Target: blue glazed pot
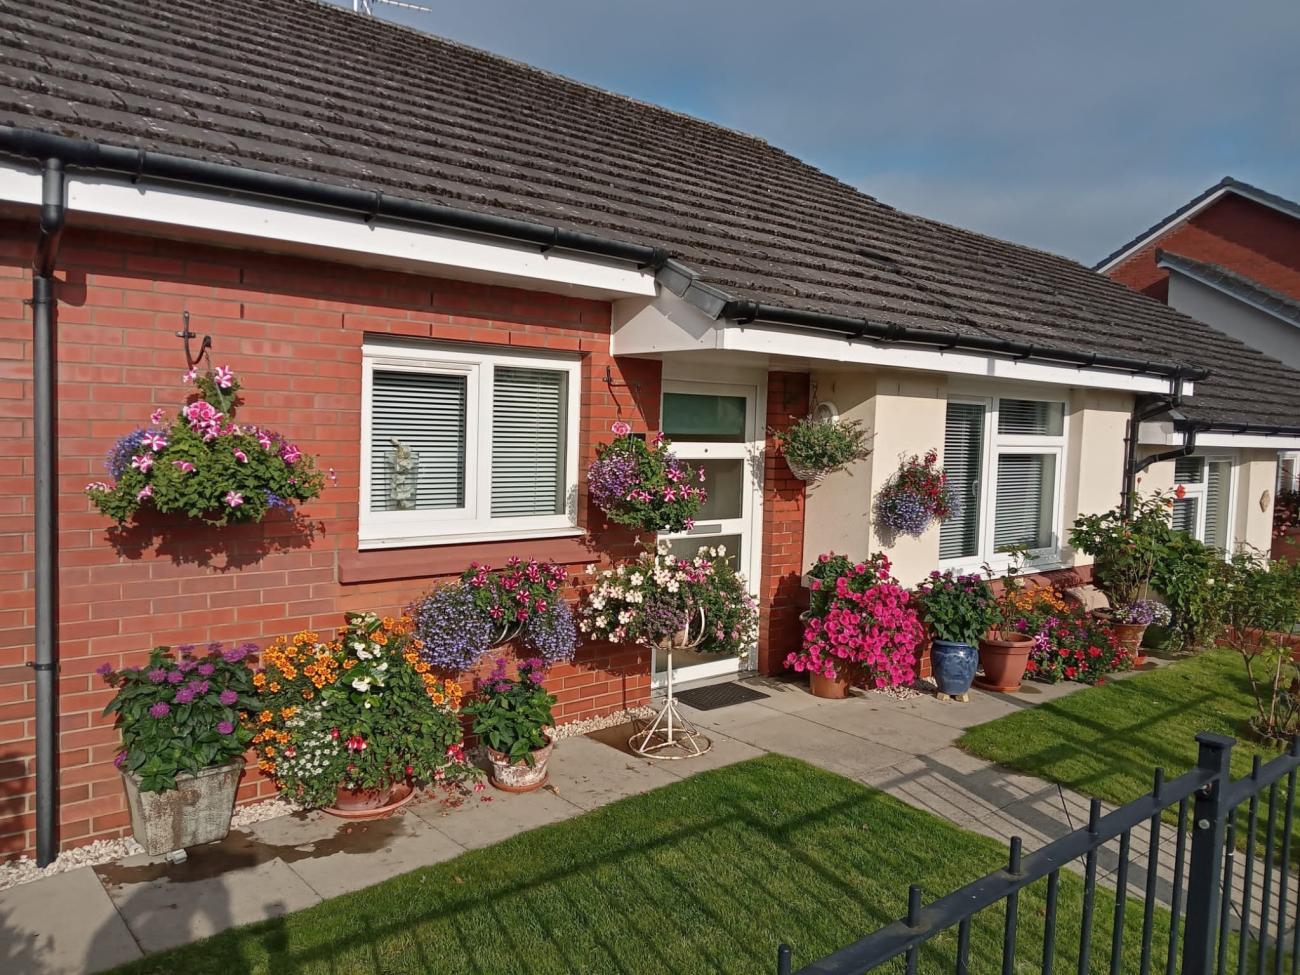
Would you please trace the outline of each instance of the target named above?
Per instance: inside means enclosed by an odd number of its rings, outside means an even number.
[[[970,689],[978,664],[978,653],[975,647],[968,644],[946,640],[933,639],[931,653],[933,675],[940,693],[955,696],[966,694]]]

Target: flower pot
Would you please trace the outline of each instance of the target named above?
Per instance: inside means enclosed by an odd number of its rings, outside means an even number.
[[[1032,638],[1016,635],[1005,638],[988,636],[980,640],[978,646],[979,663],[985,673],[974,680],[975,685],[986,690],[1007,693],[1019,690],[1034,643]]]
[[[794,476],[802,481],[814,483],[819,481],[826,476],[826,471],[819,469],[805,467],[791,460],[787,456],[786,461],[787,465]]]
[[[202,770],[194,776],[177,776],[176,789],[163,792],[142,792],[139,788],[139,779],[132,773],[121,769],[134,837],[149,855],[157,855],[222,839],[228,833],[239,779],[243,766],[242,760]]]
[[[323,812],[341,818],[356,820],[365,820],[382,818],[401,808],[414,798],[416,792],[408,782],[402,781],[385,788],[365,789],[350,789],[341,785],[337,788],[335,805],[321,808]]]
[[[844,699],[848,697],[850,685],[848,678],[842,674],[833,679],[814,673],[810,673],[810,690],[815,697],[827,699]]]
[[[933,674],[940,696],[962,698],[968,695],[975,674],[978,661],[978,654],[975,647],[968,644],[938,639],[933,639],[931,646],[931,657]]]
[[[1110,622],[1109,625],[1115,636],[1117,641],[1131,656],[1135,667],[1140,666],[1146,662],[1146,656],[1143,652],[1142,643],[1148,624],[1138,624]]]
[[[548,744],[542,748],[532,752],[533,763],[531,767],[524,759],[511,760],[508,755],[496,751],[488,747],[487,751],[492,767],[490,779],[493,786],[503,791],[517,793],[533,791],[544,785],[548,778],[547,763],[554,746],[554,741],[548,737]]]

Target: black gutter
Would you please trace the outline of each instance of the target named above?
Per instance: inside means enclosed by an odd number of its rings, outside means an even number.
[[[1077,350],[1018,342],[992,336],[959,334],[942,330],[873,322],[863,319],[779,307],[752,301],[728,301],[720,316],[744,324],[756,321],[835,332],[884,343],[895,343],[976,352],[1018,359],[1167,377],[1179,383],[1184,380],[1204,380],[1210,371],[1174,362],[1081,352]]]
[[[65,219],[65,170],[59,158],[46,158],[43,165],[41,206],[32,285],[33,331],[33,431],[35,512],[35,661],[28,663],[35,671],[36,798],[37,866],[46,866],[58,856],[56,703],[58,582],[57,549],[56,415],[55,410],[56,361],[55,338],[56,304],[53,275]]]
[[[615,259],[658,270],[669,259],[665,249],[607,239],[596,235],[533,222],[435,204],[239,167],[54,135],[12,126],[0,126],[0,153],[40,160],[60,159],[66,167],[93,172],[201,186],[349,214],[371,221],[382,218],[533,244],[544,253],[556,249]]]

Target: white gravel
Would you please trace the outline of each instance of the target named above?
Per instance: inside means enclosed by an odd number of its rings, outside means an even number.
[[[559,740],[588,734],[592,732],[620,725],[632,720],[651,717],[657,712],[648,705],[619,711],[603,716],[577,720],[558,726],[554,731],[554,739]]]
[[[60,873],[119,860],[145,852],[133,838],[125,837],[116,839],[100,839],[85,845],[64,850],[53,862],[44,867],[38,867],[34,859],[24,856],[0,865],[0,891]],[[275,798],[253,804],[237,807],[232,817],[231,828],[239,828],[294,812],[298,807],[281,799]]]

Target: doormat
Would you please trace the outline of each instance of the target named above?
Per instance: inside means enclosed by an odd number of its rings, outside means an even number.
[[[674,696],[681,702],[698,710],[712,710],[760,699],[766,699],[768,695],[735,682],[730,682],[710,685],[678,692]]]

